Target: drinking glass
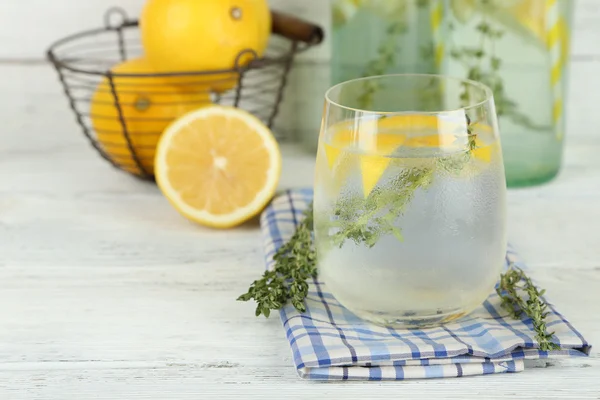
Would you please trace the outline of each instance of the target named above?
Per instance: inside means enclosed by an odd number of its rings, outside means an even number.
[[[435,75],[400,74],[369,77],[342,82],[327,91],[319,140],[315,181],[314,220],[319,277],[341,305],[365,320],[385,326],[422,327],[449,322],[469,313],[479,306],[493,290],[500,275],[506,252],[506,184],[493,95],[489,87],[477,82]]]

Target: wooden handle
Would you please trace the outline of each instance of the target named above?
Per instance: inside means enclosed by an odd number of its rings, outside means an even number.
[[[274,11],[271,11],[272,19],[272,33],[280,35],[294,41],[300,41],[312,45],[316,45],[322,42],[324,38],[324,32],[322,28],[318,26],[290,15]]]

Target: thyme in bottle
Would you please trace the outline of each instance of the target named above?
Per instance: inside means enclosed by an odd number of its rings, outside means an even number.
[[[474,47],[464,46],[454,48],[450,54],[452,58],[462,63],[467,72],[467,78],[484,84],[490,88],[494,95],[497,117],[506,116],[515,123],[529,129],[541,131],[548,130],[549,126],[536,124],[525,114],[520,111],[516,102],[507,95],[504,82],[500,74],[502,61],[496,54],[496,42],[504,36],[505,32],[494,28],[488,22],[484,11],[482,11],[484,19],[475,27],[480,36],[479,46]],[[483,9],[493,7],[485,0],[479,0]],[[468,103],[468,94],[465,90],[461,99],[464,103]],[[448,29],[453,30],[454,26],[450,24]]]

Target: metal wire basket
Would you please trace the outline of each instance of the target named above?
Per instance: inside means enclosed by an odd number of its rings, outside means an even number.
[[[266,53],[260,58],[253,50],[245,50],[238,55],[235,67],[229,70],[147,74],[122,73],[114,72],[113,66],[142,56],[143,51],[139,34],[138,21],[129,19],[121,8],[112,8],[105,13],[103,27],[71,35],[52,44],[46,55],[55,68],[77,122],[92,145],[100,155],[115,167],[128,172],[140,179],[154,180],[153,164],[154,150],[163,127],[176,117],[173,109],[188,110],[208,102],[242,108],[256,116],[271,128],[278,113],[289,71],[297,54],[323,41],[324,33],[320,27],[287,15],[272,11],[272,36]],[[153,107],[162,109],[148,117],[143,114],[151,98]],[[171,89],[175,85],[186,88],[186,96],[175,97]],[[140,86],[147,97],[139,96]],[[207,81],[220,84],[207,86]],[[94,109],[99,103],[102,107]]]

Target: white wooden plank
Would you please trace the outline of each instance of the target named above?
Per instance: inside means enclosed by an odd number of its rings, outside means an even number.
[[[600,383],[596,378],[600,369],[599,353],[595,350],[590,358],[552,361],[542,369],[533,368],[516,375],[384,384],[315,385],[300,381],[293,368],[290,351],[277,317],[267,320],[253,317],[251,304],[238,303],[233,300],[256,275],[257,271],[240,261],[225,257],[209,266],[199,262],[185,265],[137,266],[96,268],[60,267],[0,268],[0,281],[11,283],[0,294],[0,304],[10,305],[0,309],[0,376],[7,378],[0,386],[10,398],[66,399],[87,398],[93,393],[100,398],[145,398],[149,399],[182,398],[198,394],[228,396],[243,395],[247,398],[274,398],[285,390],[302,398],[309,398],[335,390],[336,394],[352,394],[357,397],[384,398],[393,389],[401,398],[423,395],[442,395],[446,398],[479,398],[483,392],[486,398],[498,398],[515,393],[521,398],[594,398],[600,389]],[[600,283],[600,270],[573,270],[562,268],[536,269],[535,276],[564,314],[594,343],[600,340],[600,318],[589,311],[589,306],[599,299],[595,289]],[[574,291],[581,293],[577,302],[571,301]]]
[[[571,369],[572,374],[565,375],[565,370],[548,368],[530,371],[520,376],[508,375],[395,383],[386,382],[382,383],[372,382],[367,384],[350,382],[325,384],[300,382],[293,375],[274,368],[258,369],[223,368],[216,370],[207,370],[177,366],[160,368],[150,367],[143,369],[112,369],[52,370],[48,372],[14,372],[6,393],[10,400],[65,400],[89,398],[111,400],[117,398],[131,399],[182,400],[203,398],[218,399],[307,399],[334,396],[345,399],[422,399],[426,398],[445,399],[481,399],[502,400],[507,398],[528,399],[596,399],[600,388],[597,382],[597,371],[593,368]]]
[[[600,36],[600,2],[595,0],[569,0],[575,2],[576,6],[573,24],[574,32],[572,47],[571,52],[574,57],[584,59],[593,59],[598,60],[600,57],[600,49],[597,44]]]

